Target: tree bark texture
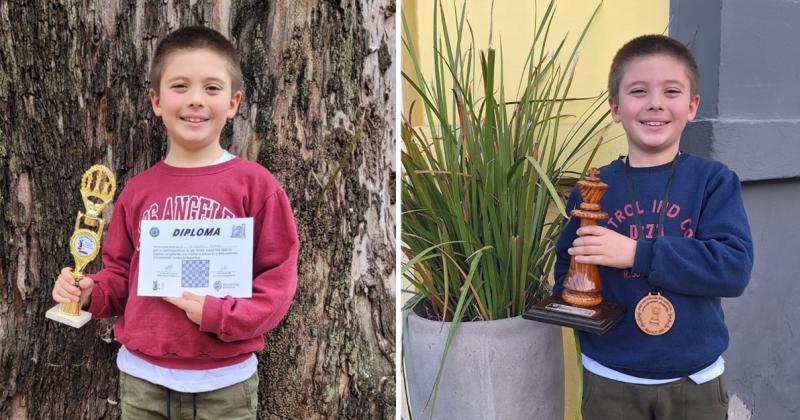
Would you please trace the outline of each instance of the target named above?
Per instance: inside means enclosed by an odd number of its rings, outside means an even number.
[[[136,1],[110,0],[0,1],[0,418],[22,419],[81,418],[118,418],[120,413],[112,320],[95,320],[78,330],[44,319],[44,312],[52,306],[51,289],[60,268],[72,264],[67,245],[77,212],[83,208],[78,191],[81,173],[94,163],[104,163],[117,174],[119,192],[129,179],[160,160],[166,152],[166,132],[147,101],[147,71],[158,39],[174,29],[191,24],[207,24],[229,37],[241,54],[245,84],[244,97],[237,116],[223,131],[222,145],[235,154],[265,165],[280,181],[292,201],[301,243],[298,292],[288,317],[267,338],[266,350],[259,355],[260,393],[259,419],[395,418],[395,175],[395,4],[394,0],[314,0]],[[103,211],[108,221],[112,208]],[[96,261],[88,271],[100,269]]]

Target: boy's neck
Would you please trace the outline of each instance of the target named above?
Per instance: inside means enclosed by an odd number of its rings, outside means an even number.
[[[170,146],[164,161],[167,164],[174,167],[190,168],[207,166],[222,156],[224,151],[218,142],[200,149],[191,150],[178,147],[170,141]]]
[[[663,165],[671,162],[679,152],[679,148],[677,147],[655,153],[649,153],[633,149],[629,149],[629,153],[626,158],[631,167],[653,167]]]

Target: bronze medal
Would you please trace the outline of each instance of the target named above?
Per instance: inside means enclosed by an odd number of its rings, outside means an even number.
[[[661,293],[650,293],[640,300],[635,309],[635,319],[637,324],[642,331],[649,335],[657,336],[665,333],[671,329],[675,319],[675,311],[671,302],[660,294]]]

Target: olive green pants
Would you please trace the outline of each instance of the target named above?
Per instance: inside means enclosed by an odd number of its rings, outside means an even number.
[[[727,418],[728,396],[721,377],[699,385],[686,377],[678,381],[660,385],[644,385],[630,384],[612,380],[593,374],[584,369],[583,378],[583,386],[582,415],[584,420],[721,420]]]
[[[255,419],[258,402],[257,390],[259,381],[257,372],[245,381],[218,390],[196,393],[186,393],[174,391],[130,375],[120,371],[120,386],[122,418],[135,420],[146,419],[206,419],[210,420],[227,419]]]

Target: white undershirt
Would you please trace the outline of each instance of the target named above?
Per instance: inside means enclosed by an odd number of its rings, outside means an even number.
[[[254,353],[249,358],[240,363],[220,368],[201,370],[189,370],[164,368],[148,362],[134,355],[122,345],[117,356],[117,365],[120,371],[130,375],[168,388],[176,391],[193,393],[210,391],[220,389],[247,380],[257,369],[258,361]],[[221,164],[236,157],[224,149],[222,155],[207,166]]]
[[[588,356],[582,353],[581,355],[584,368],[595,375],[625,383],[648,385],[658,385],[677,381],[683,378],[661,379],[654,379],[642,378],[625,374],[609,368],[592,359]],[[724,371],[724,359],[720,355],[717,360],[709,366],[687,377],[697,384],[702,384],[721,376]]]
[[[161,385],[175,391],[191,393],[205,392],[219,389],[245,381],[256,372],[258,363],[255,354],[251,354],[249,358],[240,363],[225,367],[203,370],[191,370],[163,368],[148,362],[134,355],[122,345],[117,356],[117,366],[122,372],[155,384]]]
[[[214,161],[212,162],[208,165],[206,166],[210,166],[220,164],[228,161],[234,158],[235,156],[227,151],[223,149],[223,152],[221,156]]]

